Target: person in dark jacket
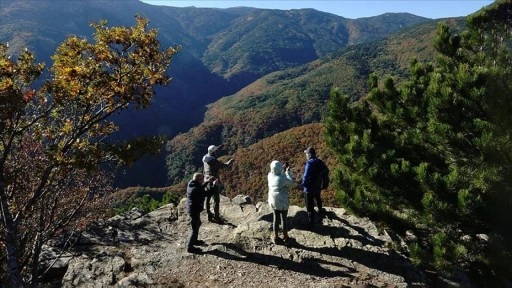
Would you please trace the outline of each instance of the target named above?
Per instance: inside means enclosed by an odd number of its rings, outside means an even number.
[[[231,165],[233,158],[224,163],[218,160],[216,156],[216,152],[221,146],[210,145],[208,148],[208,153],[202,157],[204,173],[205,177],[206,176],[214,177],[215,179],[220,179],[220,170],[228,167]],[[222,189],[221,181],[218,180],[215,185],[209,185],[209,192],[206,196],[206,208],[208,215],[208,221],[213,222],[222,223],[219,210],[221,189]],[[212,213],[210,209],[210,203],[212,196],[214,200],[214,212]]]
[[[210,183],[214,184],[217,180],[213,177],[209,177],[207,182],[204,181],[204,175],[200,173],[194,173],[192,180],[189,181],[187,187],[187,199],[186,203],[187,211],[191,219],[191,233],[189,237],[187,247],[187,251],[191,253],[198,253],[202,251],[198,248],[193,245],[199,245],[204,242],[198,240],[199,229],[201,225],[200,214],[203,209],[203,206],[206,193],[207,185]]]
[[[322,182],[329,170],[326,165],[323,161],[317,158],[316,152],[313,147],[308,147],[304,152],[306,155],[307,160],[305,164],[305,168],[303,176],[301,185],[303,189],[305,198],[305,203],[306,209],[308,213],[309,223],[314,226],[314,221],[315,209],[314,211],[315,201],[318,208],[318,213],[324,213],[325,211],[322,206],[322,202],[320,194],[324,184]]]

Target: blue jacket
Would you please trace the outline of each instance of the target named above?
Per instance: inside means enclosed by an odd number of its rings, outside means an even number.
[[[202,185],[198,182],[193,180],[190,180],[187,185],[187,202],[186,200],[187,212],[190,214],[196,213],[200,213],[203,209],[204,202],[206,194],[206,183]]]
[[[328,173],[327,167],[323,161],[317,158],[312,158],[307,161],[305,165],[305,169],[301,185],[305,193],[313,193],[320,192],[322,188],[322,173]]]

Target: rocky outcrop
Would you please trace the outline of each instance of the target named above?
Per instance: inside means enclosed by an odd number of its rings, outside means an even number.
[[[184,199],[178,206],[168,205],[146,215],[135,211],[106,220],[90,227],[80,238],[74,248],[61,284],[62,287],[311,287],[429,287],[427,279],[423,273],[412,264],[410,260],[393,248],[400,244],[385,230],[378,229],[370,220],[346,214],[343,208],[328,208],[324,218],[317,217],[317,224],[312,228],[307,225],[307,214],[303,207],[291,206],[288,217],[292,241],[284,245],[276,245],[271,242],[272,211],[266,203],[252,204],[250,197],[238,196],[233,199],[221,198],[221,213],[225,220],[224,224],[208,223],[204,214],[199,237],[205,241],[201,254],[186,253],[186,243],[189,232],[189,219],[185,211]]]

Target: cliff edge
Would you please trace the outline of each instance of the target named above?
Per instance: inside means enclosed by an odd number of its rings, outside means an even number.
[[[307,222],[307,213],[303,207],[291,206],[288,214],[291,242],[284,245],[273,244],[271,240],[272,209],[265,203],[252,203],[249,197],[240,195],[232,199],[221,197],[221,214],[225,220],[224,224],[208,223],[205,211],[203,212],[199,238],[205,242],[199,255],[186,252],[186,242],[190,231],[189,218],[185,211],[185,198],[177,206],[170,204],[145,215],[135,210],[97,223],[89,227],[79,238],[70,253],[62,256],[53,270],[64,272],[60,287],[371,287],[430,287],[429,282],[424,273],[414,266],[408,258],[393,248],[399,246],[400,240],[388,231],[379,229],[368,219],[347,215],[343,208],[326,208],[327,212],[323,217],[317,217],[315,228],[310,228]],[[49,248],[45,254],[47,261],[51,261],[56,252]]]

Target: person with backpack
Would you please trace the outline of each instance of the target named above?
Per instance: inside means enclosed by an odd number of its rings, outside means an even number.
[[[321,160],[317,158],[316,152],[313,147],[308,147],[304,152],[306,156],[307,160],[305,164],[305,167],[301,185],[304,192],[305,204],[308,215],[309,222],[312,227],[314,225],[315,211],[314,209],[315,203],[318,208],[318,213],[322,214],[326,212],[322,205],[321,195],[321,190],[327,188],[329,184],[329,170],[326,164]]]
[[[289,197],[289,188],[293,187],[294,183],[291,173],[289,165],[287,162],[283,165],[280,161],[275,160],[270,163],[270,171],[267,176],[268,182],[268,203],[273,211],[273,226],[272,224],[274,235],[272,239],[274,244],[278,244],[281,240],[278,236],[279,227],[282,222],[283,239],[285,243],[288,243],[290,239],[288,235],[287,224],[287,216],[290,202]]]
[[[222,184],[220,178],[220,169],[226,168],[230,166],[233,160],[233,158],[224,163],[218,160],[216,156],[216,152],[221,146],[210,145],[208,148],[208,153],[204,155],[202,159],[203,163],[204,175],[208,177],[213,177],[217,180],[217,184],[208,186],[209,192],[206,196],[206,208],[208,215],[208,221],[213,222],[222,223],[223,221],[220,216],[219,205],[220,207],[220,196],[222,188]],[[212,213],[210,209],[210,203],[212,196],[214,200],[214,212]]]

